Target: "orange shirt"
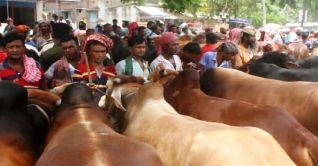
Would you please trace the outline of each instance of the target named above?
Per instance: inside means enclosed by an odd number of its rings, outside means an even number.
[[[233,61],[232,62],[232,68],[236,69],[242,66],[248,62],[250,61],[250,59],[254,56],[252,56],[253,54],[241,44],[239,45],[238,46],[238,52],[240,52],[236,55],[235,56]]]

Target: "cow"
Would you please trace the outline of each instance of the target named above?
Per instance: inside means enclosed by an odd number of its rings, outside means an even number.
[[[131,138],[146,142],[155,148],[161,158],[164,165],[194,165],[198,166],[203,165],[289,165],[295,165],[276,141],[267,133],[260,129],[249,127],[233,127],[218,123],[206,122],[178,114],[164,99],[163,94],[163,89],[162,85],[155,83],[147,83],[139,89],[128,106],[125,121],[125,126],[123,134]]]
[[[62,101],[57,112],[54,117],[46,140],[44,151],[36,165],[109,165],[152,165],[157,166],[161,165],[161,160],[152,147],[138,141],[120,135],[111,129],[109,121],[97,104],[95,104],[93,96],[89,88],[85,84],[75,83],[66,88],[63,94]]]
[[[42,141],[38,140],[37,133],[33,125],[27,110],[28,101],[28,97],[27,90],[23,87],[16,83],[6,81],[2,81],[0,84],[0,150],[0,165],[7,166],[11,165],[24,166],[30,166],[34,165],[40,154],[39,148]]]
[[[212,122],[222,123],[233,126],[250,126],[260,128],[271,134],[283,148],[289,156],[297,165],[306,166],[312,166],[317,164],[318,158],[318,138],[301,125],[287,112],[277,107],[254,104],[243,102],[223,99],[206,95],[200,89],[200,77],[197,71],[193,70],[184,70],[177,75],[170,84],[164,87],[164,99],[180,114],[190,116],[197,119]]]
[[[312,56],[307,58],[306,58],[298,61],[299,68],[310,69],[318,70],[318,56]]]
[[[292,54],[292,56],[298,60],[299,60],[309,57],[309,52],[308,48],[305,44],[301,43],[292,43],[288,45],[288,49],[291,50]]]
[[[310,82],[286,82],[277,80],[267,79],[246,74],[246,73],[232,69],[213,68],[208,70],[201,76],[200,85],[202,91],[208,95],[232,100],[236,100],[259,104],[271,105],[279,107],[289,112],[299,123],[305,127],[315,135],[318,136],[318,121],[316,120],[318,117],[318,102],[316,98],[318,94],[318,84]]]
[[[32,123],[35,128],[37,132],[38,139],[42,142],[44,141],[46,133],[47,133],[47,129],[51,122],[51,120],[55,112],[61,101],[60,97],[52,93],[45,91],[44,91],[37,89],[27,89],[28,93],[28,107],[27,111],[30,116]]]

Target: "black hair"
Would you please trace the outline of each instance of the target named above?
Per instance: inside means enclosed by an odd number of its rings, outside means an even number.
[[[77,37],[71,35],[67,35],[65,36],[60,40],[60,44],[73,40],[74,40],[77,46],[79,46],[79,43]]]
[[[11,33],[6,34],[4,38],[5,46],[9,43],[10,43],[16,40],[20,40],[24,46],[25,42],[25,40],[19,35],[15,32],[11,32]]]
[[[5,41],[3,36],[2,35],[1,33],[0,36],[0,47],[5,47]]]
[[[128,39],[128,46],[131,47],[132,47],[137,44],[143,44],[141,43],[145,42],[145,40],[142,36],[136,35],[131,37]]]
[[[201,50],[200,45],[196,42],[190,42],[184,46],[183,49],[184,52],[187,52],[191,54],[201,54]]]
[[[84,30],[85,30],[86,23],[82,21],[80,21],[79,24],[79,29]]]
[[[147,28],[143,26],[139,26],[138,29],[138,33],[139,33],[143,30]]]
[[[113,21],[118,22],[117,19],[114,19],[111,21],[115,22]]]
[[[154,24],[156,23],[152,21],[148,21],[147,26],[147,27],[153,24]]]
[[[216,34],[212,32],[211,33],[207,33],[206,36],[206,42],[209,44],[214,44],[218,42],[218,38],[217,34]]]
[[[60,39],[69,34],[70,34],[71,28],[70,26],[64,23],[55,23],[53,26],[53,34],[55,38]]]
[[[93,29],[90,28],[86,30],[86,34],[87,33],[91,31],[95,32],[94,29]],[[101,27],[100,26],[100,28],[101,28]]]
[[[171,29],[177,26],[175,25],[171,25],[168,30],[169,30],[170,33],[171,31]]]
[[[158,29],[159,26],[157,25],[155,25],[151,27],[151,31],[153,32]]]

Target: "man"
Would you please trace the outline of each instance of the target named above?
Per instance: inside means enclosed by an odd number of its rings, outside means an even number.
[[[254,56],[253,51],[255,47],[255,43],[256,37],[255,39],[256,30],[252,28],[244,28],[240,33],[239,37],[238,46],[238,54],[237,54],[232,62],[232,67],[235,69],[237,69],[251,60],[252,57]]]
[[[152,39],[160,37],[160,35],[162,31],[161,27],[156,25],[154,25],[151,30],[152,30],[152,33],[150,33],[149,37],[152,41]]]
[[[0,64],[6,57],[7,59],[7,54],[5,50],[5,42],[3,37],[0,33]]]
[[[149,63],[142,59],[146,51],[146,46],[145,39],[141,36],[137,35],[139,36],[132,36],[132,37],[128,39],[128,43],[129,51],[131,54],[130,56],[116,64],[116,71],[118,75],[132,75],[138,77],[143,77],[146,81],[149,75],[149,69],[146,64]]]
[[[147,34],[146,29],[146,27],[142,26],[138,27],[138,28],[137,32],[138,30],[138,35],[146,39]]]
[[[8,57],[0,64],[0,79],[15,82],[27,88],[38,88],[44,90],[48,90],[48,89],[44,75],[39,63],[32,58],[27,57],[24,53],[25,51],[24,39],[20,37],[17,33],[9,33],[4,37],[5,43],[5,49]]]
[[[87,29],[86,32],[86,37],[87,37],[95,33],[94,29]]]
[[[37,33],[36,31],[36,35],[32,37],[32,39],[36,45],[36,48],[40,51],[42,47],[42,45],[46,42],[51,40],[52,39],[51,36],[51,26],[50,22],[46,21],[40,21],[39,24],[39,29]]]
[[[44,71],[45,71],[54,63],[62,57],[62,51],[60,43],[60,41],[64,36],[69,35],[71,28],[67,24],[61,23],[55,23],[53,26],[53,31],[52,35],[54,43],[54,46],[41,54],[40,58],[40,62],[42,66]]]
[[[157,66],[160,64],[161,64],[167,69],[173,70],[176,71],[182,71],[182,64],[180,59],[179,56],[176,55],[178,51],[178,43],[177,38],[172,32],[168,32],[166,33],[165,33],[159,38],[158,43],[159,44],[158,53],[159,54],[157,58],[150,64],[150,71],[153,72],[155,71]]]
[[[27,27],[24,25],[18,25],[20,26],[16,26],[16,30],[15,34],[16,33],[25,40],[25,44],[26,50],[25,54],[29,57],[31,57],[35,60],[38,61],[40,60],[39,55],[39,54],[36,48],[30,45],[26,44],[27,40],[26,41],[28,31]]]
[[[45,77],[46,77],[52,88],[62,85],[66,83],[70,83],[73,82],[72,77],[76,69],[76,68],[80,61],[81,57],[79,53],[79,43],[77,38],[73,36],[68,35],[61,39],[60,43],[62,48],[63,57],[52,65],[50,67],[45,73]]]
[[[121,38],[122,31],[121,26],[120,28],[119,26],[115,28],[114,31],[115,35],[117,38]]]
[[[117,25],[118,22],[117,19],[113,19],[112,21],[113,23],[112,28],[114,32],[116,28],[120,26]]]
[[[207,69],[217,67],[227,68],[231,68],[230,61],[231,60],[233,59],[238,52],[238,48],[237,47],[234,43],[230,42],[226,42],[222,44],[216,49],[216,52],[209,52],[205,53],[199,63],[199,70],[200,74],[203,74]]]
[[[206,27],[205,30],[205,34],[212,33],[213,31],[214,30],[210,27]]]
[[[115,34],[112,28],[111,24],[108,23],[104,25],[103,28],[104,29],[103,34],[106,35],[106,36],[112,38],[110,37],[115,36]]]
[[[152,26],[156,25],[155,24],[155,22],[151,21],[150,20],[147,24],[147,27],[146,32],[148,36],[152,31],[151,30]]]
[[[302,32],[301,36],[303,44],[304,44],[309,48],[307,49],[311,48],[311,43],[312,42],[308,41],[309,31],[306,29],[305,28]]]
[[[86,35],[85,37],[86,33],[86,23],[85,23],[82,21],[80,21],[79,24],[79,29],[75,30],[74,34],[77,38],[80,44],[81,43],[83,43],[81,42],[85,39]]]
[[[180,26],[180,27],[182,30],[181,34],[180,32],[180,37],[186,35],[194,36],[188,28],[188,24],[186,23],[182,23]]]
[[[122,32],[121,36],[124,36],[128,34],[129,32],[128,28],[127,27],[129,23],[129,21],[127,20],[122,20]]]
[[[178,55],[180,58],[182,63],[182,67],[185,69],[196,69],[197,67],[195,63],[197,57],[201,54],[201,50],[200,45],[196,42],[189,42],[183,47],[182,51],[179,52]]]
[[[196,60],[198,63],[201,59],[203,55],[204,54],[209,51],[214,51],[216,49],[215,45],[218,41],[218,37],[217,34],[216,34],[212,32],[211,33],[207,33],[206,36],[206,42],[207,44],[202,47],[202,51],[200,55],[196,58]]]

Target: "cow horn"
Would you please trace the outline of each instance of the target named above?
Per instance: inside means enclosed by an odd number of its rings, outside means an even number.
[[[113,81],[114,83],[119,84],[121,83],[121,79],[119,78],[115,78]]]
[[[161,69],[159,72],[160,77],[161,76],[165,76],[168,75],[167,71],[165,69]]]

